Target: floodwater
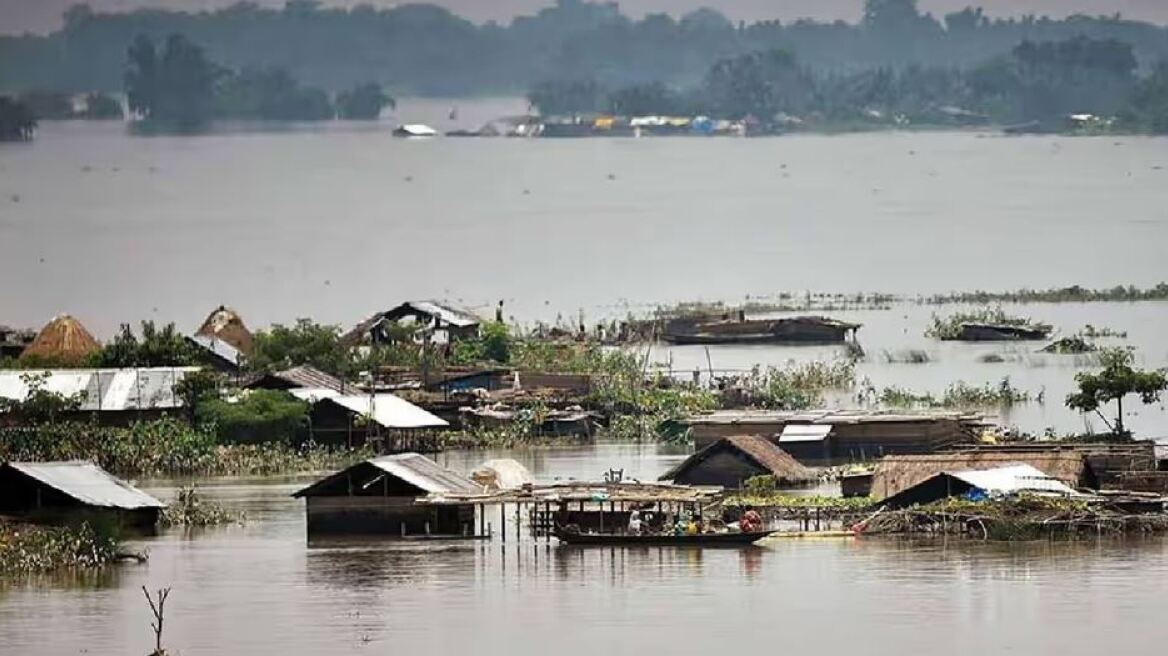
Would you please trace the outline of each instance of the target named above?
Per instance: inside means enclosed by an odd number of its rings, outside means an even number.
[[[1011,138],[979,133],[896,133],[754,139],[394,140],[385,123],[228,129],[202,136],[134,137],[121,124],[45,123],[35,143],[0,145],[0,279],[20,282],[0,286],[0,324],[40,326],[56,313],[69,312],[107,339],[120,323],[149,318],[192,329],[220,302],[237,307],[253,328],[306,316],[346,326],[405,298],[443,297],[490,313],[499,298],[519,322],[613,318],[669,301],[759,298],[783,291],[873,291],[912,294],[965,290],[1127,285],[1151,286],[1168,278],[1168,138],[1076,138],[1044,137]],[[931,313],[955,310],[907,305],[884,311],[831,313],[864,322],[859,339],[870,356],[859,370],[877,390],[890,386],[939,395],[949,383],[997,384],[1003,379],[1045,401],[995,414],[1030,434],[1104,429],[1102,421],[1067,411],[1061,402],[1089,358],[1035,355],[1037,347],[940,344],[922,337]],[[1143,367],[1168,366],[1168,303],[1009,306],[1072,334],[1087,324],[1126,331]],[[834,356],[832,349],[720,348],[656,348],[652,359],[668,368],[733,370]],[[495,99],[458,103],[458,123],[448,120],[448,101],[404,101],[394,120],[428,122],[443,129],[475,126],[491,117],[523,112],[522,100]],[[1129,404],[1128,424],[1142,435],[1168,435],[1168,412]],[[889,363],[910,348],[929,352],[928,365]],[[1007,361],[989,365],[978,360],[992,350]]]
[[[152,647],[149,613],[139,586],[173,588],[166,610],[165,643],[171,652],[185,656],[232,654],[564,654],[710,654],[732,648],[796,653],[902,655],[944,650],[956,654],[1057,654],[1140,653],[1167,640],[1168,544],[1160,540],[1002,545],[953,542],[915,544],[875,539],[778,541],[749,550],[585,549],[532,541],[410,546],[376,542],[311,548],[305,542],[302,503],[288,497],[300,484],[223,482],[205,487],[209,494],[250,514],[249,524],[188,535],[172,533],[144,542],[151,555],[148,564],[122,566],[89,580],[16,582],[0,588],[0,653],[24,656],[75,654],[146,654]],[[541,477],[594,478],[610,467],[630,467],[643,477],[658,473],[681,456],[628,445],[517,453]],[[476,463],[488,454],[450,454],[452,467]],[[160,484],[147,488],[166,498],[174,488]]]

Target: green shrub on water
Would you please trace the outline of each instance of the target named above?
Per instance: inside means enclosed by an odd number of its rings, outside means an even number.
[[[1006,326],[1050,329],[1048,325],[1036,322],[1029,318],[1009,315],[999,307],[993,308],[988,308],[959,312],[943,317],[933,314],[931,324],[924,333],[926,337],[944,340],[958,339],[961,335],[963,325],[969,323],[979,323]]]
[[[295,443],[304,438],[307,429],[310,405],[284,391],[270,390],[244,391],[234,403],[215,398],[202,401],[197,407],[196,422],[215,432],[219,442],[226,444],[257,443]]]
[[[243,514],[230,511],[226,509],[220,504],[207,499],[198,491],[196,486],[180,488],[173,499],[162,513],[159,520],[160,524],[167,526],[201,527],[240,522],[244,519]]]
[[[31,426],[0,428],[0,460],[27,461],[89,460],[116,474],[142,476],[204,475],[267,475],[330,469],[370,456],[366,451],[334,450],[322,447],[298,448],[279,443],[220,445],[211,431],[193,427],[177,419],[165,418],[159,420],[135,423],[127,427],[106,427],[84,422],[49,423]]]
[[[0,522],[0,576],[41,573],[66,568],[90,568],[102,566],[114,561],[118,554],[119,541],[113,532],[101,529],[87,522],[74,526],[41,526]]]
[[[889,407],[903,408],[970,409],[1001,407],[1007,407],[1036,400],[1030,393],[1013,386],[1008,377],[1004,377],[997,385],[987,384],[979,387],[961,381],[949,385],[940,397],[927,392],[917,393],[898,387],[889,387],[882,390],[878,398],[880,404]]]

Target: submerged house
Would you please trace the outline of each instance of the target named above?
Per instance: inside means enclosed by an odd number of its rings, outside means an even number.
[[[1029,340],[1034,341],[1046,339],[1052,331],[1051,327],[1043,324],[1025,325],[978,323],[962,323],[955,339],[959,341],[1006,341]]]
[[[110,474],[92,462],[82,461],[61,462],[10,462],[0,465],[0,515],[36,522],[58,523],[81,517],[102,517],[119,525],[140,528],[149,528],[156,524],[165,504]]]
[[[709,320],[689,318],[675,319],[666,325],[662,337],[665,341],[676,344],[783,343],[801,343],[814,344],[841,343],[853,338],[861,325],[820,316],[804,316],[773,319],[748,319],[741,310],[735,318],[725,314],[721,319]]]
[[[719,486],[730,489],[742,489],[746,480],[756,476],[773,476],[780,487],[791,487],[805,485],[817,481],[816,474],[801,464],[765,437],[754,435],[739,435],[720,439],[694,454],[662,475],[659,480],[686,485]]]
[[[1049,477],[1071,488],[1098,488],[1098,480],[1085,455],[1072,451],[1059,451],[1002,453],[974,451],[912,456],[888,456],[879,461],[872,476],[871,494],[878,501],[897,496],[902,492],[934,477],[938,474],[991,469],[1004,466],[1027,465]]]
[[[481,319],[471,311],[438,301],[425,300],[421,301],[409,301],[389,310],[376,313],[353,328],[341,340],[348,344],[386,344],[394,342],[398,337],[394,333],[394,325],[408,323],[427,333],[431,340],[441,343],[478,336]]]
[[[101,349],[101,345],[78,320],[68,315],[60,315],[51,320],[24,349],[20,356],[21,362],[27,365],[58,366],[84,366],[94,354]]]
[[[882,505],[891,509],[903,508],[915,505],[922,505],[952,497],[962,497],[974,500],[1024,494],[1064,497],[1081,496],[1075,490],[1062,481],[1043,472],[1031,465],[1019,463],[1011,463],[987,469],[941,471],[883,500]]]
[[[688,417],[681,422],[694,440],[695,448],[701,449],[722,438],[737,435],[759,435],[767,438],[804,465],[831,465],[870,460],[893,454],[926,454],[964,444],[972,444],[985,425],[980,416],[960,413],[933,412],[925,413],[893,413],[858,411],[797,411],[728,410]]]
[[[483,487],[468,478],[442,467],[433,461],[417,453],[404,453],[370,459],[347,468],[293,494],[306,500],[308,534],[378,534],[414,538],[453,538],[476,537],[475,504],[435,504],[417,503],[420,498],[452,494],[475,495],[483,493]]]
[[[313,389],[300,388],[289,391],[294,396],[311,404],[308,432],[310,440],[320,444],[359,447],[372,442],[384,445],[412,443],[410,437],[420,431],[448,428],[450,423],[399,397],[389,393],[363,394],[358,393],[348,394],[325,388]]]

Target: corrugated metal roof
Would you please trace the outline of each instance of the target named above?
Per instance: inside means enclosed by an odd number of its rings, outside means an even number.
[[[829,424],[787,424],[783,429],[779,438],[779,443],[800,442],[821,442],[825,440],[833,430],[833,426]]]
[[[359,414],[368,416],[374,421],[385,428],[398,429],[445,427],[449,425],[446,421],[409,402],[394,395],[386,393],[371,395],[337,395],[326,399]]]
[[[278,372],[272,375],[286,382],[300,388],[322,388],[340,391],[345,387],[343,381],[331,375],[310,366],[302,365]]]
[[[165,504],[110,474],[92,462],[84,461],[66,461],[68,462],[7,463],[6,466],[20,472],[81,502],[91,506],[131,510],[143,508],[164,508]]]
[[[442,322],[455,327],[464,328],[481,324],[481,319],[469,311],[431,300],[423,300],[421,301],[410,301],[404,304],[397,309],[391,310],[389,314],[395,313],[403,308],[410,307],[422,313],[439,318]]]
[[[143,409],[172,409],[181,407],[182,401],[174,392],[174,386],[188,374],[200,370],[196,367],[165,367],[161,368],[116,369],[25,370],[0,370],[0,397],[21,401],[27,398],[30,389],[26,379],[31,376],[47,376],[43,385],[44,390],[67,396],[81,395],[81,411],[117,411]]]
[[[1021,492],[1039,492],[1069,496],[1079,495],[1076,491],[1062,482],[1044,473],[1031,465],[1018,463],[990,469],[946,472],[951,476],[987,492],[1005,494]]]
[[[793,422],[807,424],[855,424],[885,422],[925,422],[943,420],[968,421],[981,420],[981,415],[970,413],[942,411],[925,411],[914,413],[869,411],[861,410],[778,411],[772,410],[723,410],[687,417],[683,420],[686,425],[729,425],[747,423],[782,423]]]
[[[297,498],[312,495],[314,491],[349,473],[356,468],[368,465],[375,467],[429,494],[466,494],[475,495],[483,493],[484,487],[457,473],[442,467],[435,462],[417,453],[404,453],[370,459],[347,468],[293,494]]]
[[[198,334],[193,336],[188,337],[189,341],[233,365],[238,366],[242,366],[242,355],[240,351],[230,344],[223,340],[211,335],[202,334]]]

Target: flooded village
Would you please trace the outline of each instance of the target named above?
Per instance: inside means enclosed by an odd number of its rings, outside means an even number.
[[[507,3],[111,1],[82,5],[0,2],[0,443],[0,656],[279,654],[709,655],[728,648],[824,655],[1143,653],[1168,639],[1168,279],[1163,265],[1168,233],[1168,13],[1154,2],[995,0],[968,9],[942,0],[837,0],[830,2],[517,0]]]

